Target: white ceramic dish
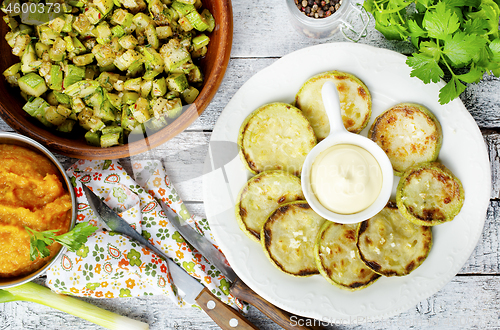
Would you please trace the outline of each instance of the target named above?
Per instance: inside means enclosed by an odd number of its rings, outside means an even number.
[[[249,239],[239,228],[234,215],[234,202],[240,189],[251,175],[237,157],[223,167],[204,176],[204,194],[207,217],[216,239],[238,276],[251,288],[268,301],[290,312],[328,322],[342,322],[356,317],[375,318],[388,317],[407,310],[438,291],[456,275],[471,254],[481,234],[489,201],[491,186],[489,159],[480,130],[459,99],[444,105],[438,104],[438,93],[443,83],[425,85],[419,79],[410,77],[410,69],[405,63],[406,57],[398,53],[365,45],[349,43],[331,43],[306,48],[285,56],[249,79],[234,96],[223,111],[213,131],[211,141],[228,141],[236,143],[239,128],[246,116],[261,105],[276,101],[293,102],[296,93],[304,82],[313,75],[330,70],[344,71],[356,75],[365,83],[371,92],[373,104],[371,122],[361,134],[365,136],[374,119],[385,110],[400,102],[413,102],[425,105],[436,115],[442,126],[444,137],[439,159],[462,181],[465,191],[465,201],[461,212],[453,221],[433,228],[434,243],[431,252],[423,264],[408,276],[393,278],[382,278],[366,289],[355,292],[344,291],[331,285],[319,275],[306,278],[295,278],[281,272],[268,261],[259,244]],[[393,194],[398,181],[395,177]]]
[[[391,191],[393,187],[393,168],[388,157],[382,149],[374,142],[370,139],[359,134],[350,133],[346,130],[342,121],[339,98],[334,82],[329,81],[324,83],[322,90],[322,95],[324,107],[329,119],[330,127],[330,131],[329,136],[324,139],[315,146],[308,154],[304,162],[301,174],[301,183],[304,196],[308,203],[314,211],[325,219],[339,223],[347,224],[358,223],[370,218],[375,215],[384,208],[391,196]],[[322,152],[335,145],[340,145],[342,144],[354,145],[362,148],[374,157],[380,167],[382,180],[382,185],[377,197],[373,203],[366,208],[358,212],[350,214],[341,214],[333,212],[322,205],[313,191],[311,180],[311,170],[316,159]],[[359,206],[359,194],[355,197]]]

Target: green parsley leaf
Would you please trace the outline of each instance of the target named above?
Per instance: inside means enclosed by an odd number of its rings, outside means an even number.
[[[425,54],[438,60],[441,54],[441,50],[439,46],[433,41],[426,41],[421,43],[420,48],[421,53]]]
[[[468,73],[459,75],[457,76],[460,80],[465,82],[468,83],[474,83],[479,81],[483,76],[483,74],[485,70],[474,66],[470,69]]]
[[[486,34],[489,30],[489,28],[488,21],[484,19],[480,18],[473,20],[465,20],[463,28],[465,33],[468,34],[473,34],[482,35]]]
[[[70,231],[57,237],[55,233],[60,230],[36,231],[28,227],[24,227],[30,236],[30,260],[34,260],[39,257],[44,258],[50,256],[50,251],[47,247],[55,242],[57,242],[67,247],[69,251],[76,251],[87,241],[87,237],[96,231],[97,227],[91,225],[87,222],[83,222],[78,224]]]
[[[459,31],[453,35],[446,37],[444,46],[443,51],[451,61],[453,65],[459,67],[470,63],[475,55],[486,45],[486,40],[480,36],[474,35],[468,35],[464,32]]]
[[[438,2],[435,7],[435,11],[427,11],[424,17],[423,22],[423,27],[426,28],[430,37],[444,40],[447,36],[454,33],[459,28],[460,24],[457,15],[450,10],[447,10],[444,2]]]
[[[59,243],[67,247],[69,251],[73,252],[78,250],[87,240],[87,238],[97,230],[97,227],[91,225],[87,222],[83,222],[77,224],[72,230],[62,235],[55,237],[55,240]]]
[[[439,96],[439,100],[440,104],[445,104],[456,98],[465,90],[466,86],[461,83],[457,76],[452,76],[452,78],[440,91]]]
[[[413,68],[410,74],[411,77],[417,77],[421,79],[426,84],[431,82],[438,82],[444,74],[437,61],[432,57],[419,53],[415,53],[407,59],[406,64]]]

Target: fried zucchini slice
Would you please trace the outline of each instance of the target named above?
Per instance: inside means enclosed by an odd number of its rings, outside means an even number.
[[[277,102],[264,105],[256,110],[248,116],[241,126],[238,138],[238,144],[240,148],[240,155],[242,160],[246,166],[252,173],[257,174],[266,170],[285,170],[294,175],[300,175],[303,163],[308,153],[316,144],[316,138],[311,126],[300,110],[289,104]]]
[[[376,118],[370,129],[368,136],[382,148],[388,156],[392,164],[396,175],[400,176],[410,167],[416,164],[425,162],[434,161],[437,159],[442,143],[442,131],[440,123],[434,115],[428,109],[421,105],[410,103],[401,103],[389,109]]]
[[[414,166],[407,170],[400,180],[397,188],[396,197],[398,207],[403,215],[409,220],[416,224],[426,226],[432,226],[451,221],[459,213],[464,201],[464,190],[461,181],[448,169],[443,165],[437,162],[430,162]]]
[[[266,221],[271,212],[284,203],[305,199],[302,192],[300,179],[297,177],[284,171],[276,170],[278,171],[265,171],[251,178],[244,186],[239,194],[235,210],[237,220],[242,231],[253,240],[260,243],[260,233],[263,225]]]
[[[295,100],[295,106],[302,110],[304,114],[311,124],[318,140],[321,140],[327,137],[330,131],[330,124],[322,102],[321,90],[324,83],[329,80],[334,82],[339,93],[342,118],[345,128],[349,131],[355,133],[359,133],[368,123],[370,119],[372,102],[370,92],[364,83],[354,75],[347,73],[336,71],[329,71],[313,76],[305,82],[297,94]]]
[[[315,247],[315,254],[316,264],[322,276],[330,283],[342,289],[353,291],[362,289],[374,283],[380,276],[365,265],[358,255],[357,248],[357,228],[358,224],[342,224],[326,221],[322,227],[317,239]]]
[[[362,261],[375,272],[385,276],[403,276],[409,274],[423,263],[431,249],[432,243],[432,234],[431,227],[417,225],[407,220],[399,211],[394,202],[389,202],[386,207],[376,215],[358,225],[357,244],[359,255]]]
[[[314,212],[306,201],[297,201],[284,204],[276,209],[269,217],[263,226],[260,234],[261,238],[261,244],[265,253],[271,262],[279,269],[284,272],[293,276],[304,277],[320,273],[318,272],[314,256],[314,247],[317,235],[322,225],[326,220]]]

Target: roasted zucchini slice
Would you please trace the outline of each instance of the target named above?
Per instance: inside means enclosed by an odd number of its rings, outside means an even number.
[[[266,170],[285,170],[295,175],[300,175],[303,163],[308,153],[316,144],[316,138],[311,126],[300,110],[289,104],[281,103],[277,102],[268,104],[261,107],[256,110],[248,116],[241,126],[238,138],[238,144],[240,148],[240,155],[243,162],[252,173],[257,174]]]
[[[237,220],[242,231],[255,241],[260,242],[260,233],[263,225],[266,221],[271,212],[284,203],[305,199],[302,192],[300,179],[294,175],[284,171],[265,171],[251,178],[242,189],[238,197],[237,203],[235,208]]]
[[[337,287],[351,291],[359,290],[368,286],[378,279],[380,275],[374,272],[370,268],[365,265],[358,255],[356,243],[357,233],[357,224],[342,224],[326,221],[322,227],[317,239],[315,247],[315,252],[316,264],[322,276],[329,282]]]
[[[407,170],[399,181],[396,194],[397,204],[402,214],[409,220],[416,224],[427,226],[432,226],[451,221],[459,213],[464,201],[464,190],[461,181],[448,169],[443,165],[437,162],[430,162],[417,165]]]
[[[432,244],[432,232],[430,227],[417,225],[407,220],[399,211],[394,202],[389,202],[386,207],[376,215],[358,225],[357,244],[359,255],[362,261],[374,271],[385,276],[402,276],[407,275],[421,265],[430,251]]]
[[[425,162],[434,161],[437,159],[442,143],[442,132],[440,123],[432,113],[422,105],[410,103],[401,103],[389,109],[376,118],[370,129],[368,136],[380,146],[387,154],[392,164],[396,175],[400,176],[410,167],[416,164]]]
[[[319,273],[315,262],[314,253],[314,247],[318,232],[325,220],[313,211],[306,201],[297,201],[284,204],[279,207],[271,214],[261,230],[261,243],[265,253],[271,262],[280,270],[288,274],[299,277],[304,277]]]
[[[305,82],[297,94],[295,100],[295,106],[302,110],[304,114],[311,124],[318,140],[321,140],[327,137],[330,131],[330,126],[327,114],[325,112],[321,94],[321,90],[324,83],[329,80],[334,82],[339,93],[341,112],[344,125],[347,130],[354,133],[358,133],[368,124],[371,114],[371,96],[369,90],[363,82],[352,74],[336,71],[329,71],[314,76]]]

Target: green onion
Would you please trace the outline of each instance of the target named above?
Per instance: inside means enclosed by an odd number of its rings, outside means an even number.
[[[27,301],[37,303],[57,309],[84,319],[101,326],[110,329],[124,330],[133,329],[138,330],[145,329],[149,329],[149,325],[145,323],[125,317],[103,309],[70,296],[56,294],[46,287],[30,282],[21,285],[6,289],[0,290],[0,303],[15,301]]]

